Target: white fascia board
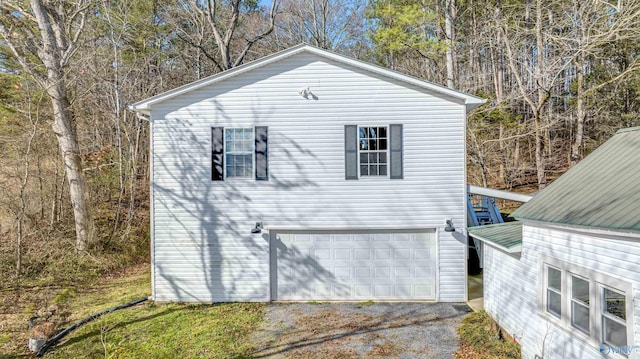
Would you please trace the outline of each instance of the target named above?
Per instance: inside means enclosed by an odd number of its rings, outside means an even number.
[[[375,65],[351,58],[326,50],[318,48],[305,44],[301,44],[234,68],[187,84],[138,102],[129,106],[131,110],[144,113],[149,115],[151,109],[151,105],[197,89],[232,77],[254,69],[302,52],[309,52],[328,59],[353,66],[374,73],[401,81],[445,95],[463,101],[468,111],[486,102],[486,100],[438,85],[412,76],[406,75]]]

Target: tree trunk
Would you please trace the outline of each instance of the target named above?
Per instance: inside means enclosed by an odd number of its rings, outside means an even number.
[[[505,169],[507,160],[505,144],[503,139],[504,137],[504,124],[500,122],[499,127],[499,142],[498,140],[500,154],[499,155],[500,159],[499,170],[499,176],[505,186],[507,185],[508,181],[506,177],[506,173]]]
[[[445,9],[445,33],[448,43],[446,54],[447,87],[451,88],[451,89],[455,88],[454,73],[454,59],[455,43],[454,16],[455,18],[454,9],[455,6],[454,1],[456,0],[446,0]]]
[[[87,186],[82,175],[82,167],[78,142],[66,87],[64,68],[67,59],[72,49],[70,42],[63,30],[67,24],[63,24],[64,17],[62,13],[51,13],[52,9],[45,6],[41,0],[31,0],[31,7],[38,25],[43,49],[39,54],[40,59],[46,68],[46,78],[40,78],[52,102],[54,122],[53,131],[57,138],[69,187],[70,200],[74,214],[76,234],[76,250],[81,251],[86,249],[89,243],[93,241],[94,231],[93,221]]]
[[[535,68],[535,83],[537,90],[537,107],[534,111],[535,141],[535,157],[538,187],[541,191],[546,185],[545,161],[544,150],[544,142],[546,127],[543,120],[543,108],[546,102],[547,94],[544,86],[543,71],[543,67],[545,62],[544,43],[542,28],[542,0],[536,0],[536,15],[535,32],[537,52],[537,65]]]
[[[76,251],[86,250],[88,245],[93,241],[94,233],[93,220],[87,185],[82,174],[82,167],[79,148],[75,129],[68,99],[61,80],[50,85],[47,90],[52,102],[54,113],[54,117],[53,130],[56,135],[63,161],[66,176],[68,181],[70,200],[74,214],[76,234]]]
[[[576,120],[575,137],[571,149],[570,162],[570,166],[573,166],[578,163],[582,154],[582,149],[584,133],[584,120],[586,116],[585,111],[584,77],[583,67],[584,63],[583,55],[579,53],[575,62],[576,70],[577,94],[576,103],[577,107],[576,112]]]

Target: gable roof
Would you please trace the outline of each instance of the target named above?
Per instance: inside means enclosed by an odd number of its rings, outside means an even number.
[[[259,59],[205,78],[190,83],[151,97],[129,106],[130,109],[142,113],[149,114],[152,105],[156,104],[177,96],[184,94],[229,78],[275,62],[294,55],[305,52],[310,53],[380,75],[398,80],[430,90],[443,95],[452,97],[463,101],[468,111],[485,102],[486,100],[414,77],[375,65],[351,58],[326,50],[305,44],[301,44]]]
[[[504,223],[472,227],[467,228],[470,236],[509,253],[514,253],[521,252],[522,244],[522,222],[516,221]]]
[[[610,139],[572,168],[541,191],[531,200],[523,205],[512,214],[514,218],[606,229],[640,231],[640,152],[640,126],[619,131]]]

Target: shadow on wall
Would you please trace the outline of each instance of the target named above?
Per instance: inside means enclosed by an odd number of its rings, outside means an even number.
[[[313,298],[320,299],[328,299],[340,295],[341,292],[350,290],[350,286],[341,284],[335,274],[325,269],[311,253],[302,251],[294,246],[288,246],[284,243],[279,235],[274,235],[272,244],[274,252],[272,253],[276,258],[278,262],[274,261],[274,270],[272,280],[279,293],[273,293],[273,298],[277,300],[284,299],[290,299],[299,295],[301,299]],[[280,294],[286,296],[286,298],[280,298]],[[332,295],[335,291],[336,295]]]
[[[154,123],[154,152],[153,162],[154,180],[152,184],[154,207],[155,285],[157,300],[193,301],[208,302],[254,300],[269,300],[269,237],[249,233],[258,215],[251,210],[252,198],[244,194],[241,181],[211,181],[211,128],[197,119],[203,115],[193,113],[190,119],[166,117]],[[280,180],[271,174],[268,182],[260,183],[271,191],[287,191],[297,186],[312,189],[316,184],[307,178],[290,182]],[[320,273],[329,281],[332,277],[331,273],[322,271],[317,261],[310,256],[303,256],[295,260],[301,271]],[[229,119],[222,105],[216,102],[216,118]],[[296,163],[296,153],[285,152],[290,162]],[[258,113],[254,109],[252,123],[260,123]],[[292,139],[288,138],[292,148],[304,149]],[[225,210],[220,210],[220,204],[224,205]]]
[[[599,357],[598,349],[572,336],[565,330],[560,328],[541,315],[538,308],[539,302],[538,296],[539,282],[545,274],[539,272],[538,259],[538,254],[544,252],[546,245],[530,244],[526,244],[521,255],[511,255],[496,249],[491,250],[490,260],[485,262],[484,278],[485,282],[484,303],[486,310],[499,325],[503,328],[523,347],[523,357],[533,357],[537,354],[542,357],[565,358],[576,358]],[[487,285],[491,288],[488,292]]]

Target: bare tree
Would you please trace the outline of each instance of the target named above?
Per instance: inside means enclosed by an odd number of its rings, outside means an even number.
[[[24,71],[31,75],[46,91],[51,101],[54,116],[53,131],[57,138],[68,182],[70,198],[74,214],[76,234],[76,250],[85,250],[94,237],[94,226],[87,185],[82,173],[82,166],[74,119],[71,109],[67,85],[67,73],[69,60],[77,48],[77,44],[84,29],[86,16],[90,5],[87,0],[79,0],[74,3],[62,2],[51,3],[40,0],[30,0],[30,9],[22,8],[22,2],[14,1],[0,1],[0,7],[5,14],[0,19],[0,34]]]
[[[533,29],[524,28],[519,31],[509,32],[508,27],[505,23],[497,23],[505,51],[505,56],[510,70],[516,83],[518,92],[530,111],[533,118],[534,134],[533,139],[535,147],[535,166],[537,178],[538,188],[543,189],[546,185],[546,159],[544,150],[549,124],[544,110],[551,96],[551,91],[560,74],[569,62],[562,56],[553,56],[553,49],[549,49],[548,37],[543,20],[544,14],[542,0],[535,0],[535,21]],[[522,49],[523,58],[518,58],[514,49],[514,44]],[[530,86],[524,82],[528,77],[532,80]],[[525,49],[534,48],[533,56]],[[527,9],[525,16],[529,17]],[[529,44],[529,39],[533,40]]]
[[[252,35],[247,34],[243,39],[245,44],[239,46],[236,52],[234,49],[234,41],[239,40],[234,35],[238,29],[242,15],[241,10],[242,0],[232,0],[227,3],[230,7],[227,13],[223,13],[222,9],[223,3],[215,0],[200,1],[198,0],[189,0],[185,7],[198,13],[200,17],[206,20],[215,39],[220,58],[218,65],[223,70],[227,70],[242,63],[248,52],[254,44],[273,32],[274,28],[278,5],[278,0],[272,0],[268,15],[268,26],[264,29],[258,30]]]
[[[636,1],[625,2],[620,0],[616,5],[600,0],[581,1],[573,0],[565,10],[566,14],[563,18],[572,20],[567,27],[573,31],[553,36],[554,40],[559,42],[574,54],[572,62],[575,69],[576,105],[574,137],[571,147],[570,158],[570,166],[575,165],[581,158],[583,154],[583,145],[588,107],[587,101],[589,96],[593,94],[606,85],[620,81],[629,76],[640,68],[640,60],[636,57],[624,70],[603,82],[589,85],[584,75],[589,75],[588,59],[605,59],[607,54],[603,53],[605,44],[613,42],[633,41],[640,38],[640,2]]]
[[[351,50],[356,51],[355,45],[361,40],[364,35],[363,23],[364,19],[364,2],[360,1],[316,0],[282,0],[280,7],[282,11],[276,24],[277,29],[276,34],[277,39],[286,46],[290,46],[305,42],[321,48],[337,51]]]

